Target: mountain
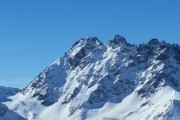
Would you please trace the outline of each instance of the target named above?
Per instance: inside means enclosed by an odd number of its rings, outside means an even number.
[[[19,91],[20,93],[20,89],[16,88],[6,87],[0,86],[0,120],[6,120],[4,119],[13,120],[14,116],[16,118],[18,118],[18,120],[24,120],[24,118],[22,117],[10,110],[8,108],[6,105],[2,104],[2,102],[12,101],[9,97],[14,95],[18,93]]]
[[[20,89],[16,88],[6,87],[0,86],[0,102],[3,102],[11,100],[7,97],[12,96],[18,93],[19,91],[20,93]]]
[[[128,43],[124,37],[120,35],[116,35],[113,39],[104,44],[96,37],[83,38],[76,42],[72,47],[62,58],[58,59],[38,75],[34,79],[34,80],[15,96],[11,97],[12,101],[4,102],[5,105],[12,111],[25,119],[32,120],[179,120],[180,118],[180,59],[180,46],[177,44],[169,44],[164,41],[160,42],[155,38],[151,39],[148,43],[138,45],[138,46]]]

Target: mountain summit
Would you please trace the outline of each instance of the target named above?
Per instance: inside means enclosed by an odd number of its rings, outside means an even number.
[[[169,44],[164,41],[162,42],[155,38],[152,39],[147,43],[136,46],[129,43],[126,40],[122,35],[115,35],[114,39],[104,44],[96,37],[83,38],[76,42],[68,52],[63,57],[58,59],[50,65],[43,71],[35,77],[33,81],[20,92],[14,96],[10,97],[11,101],[3,102],[3,107],[8,109],[25,119],[32,120],[179,120],[180,118],[180,59],[180,46],[177,44]],[[0,116],[0,120],[5,120],[7,116],[6,114]],[[13,119],[16,120],[15,116]]]

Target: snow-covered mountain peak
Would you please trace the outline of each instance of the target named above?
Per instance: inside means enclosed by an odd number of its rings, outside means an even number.
[[[86,39],[82,39],[78,41],[75,43],[67,54],[66,57],[67,58],[71,68],[74,68],[78,66],[83,59],[84,58],[91,58],[93,55],[94,54],[99,52],[103,50],[101,49],[105,49],[105,48],[104,44],[100,41],[99,41],[97,37],[90,37]]]
[[[96,37],[83,38],[76,42],[68,52],[61,58],[57,60],[38,75],[35,78],[23,91],[12,98],[12,102],[5,103],[9,108],[28,120],[44,120],[48,119],[63,120],[140,120],[175,120],[174,116],[179,120],[180,118],[179,114],[180,110],[180,82],[179,78],[180,74],[180,46],[176,44],[171,44],[164,42],[160,42],[156,39],[152,39],[147,43],[136,46],[126,42],[126,39],[120,35],[116,35],[113,40],[110,41],[105,45],[99,41]]]
[[[98,47],[96,46],[103,45],[101,41],[99,41],[97,37],[89,37],[86,39],[87,38],[83,38],[79,40],[73,45],[71,49],[68,53],[68,54],[70,57],[74,57],[78,52],[83,52],[84,54],[88,54],[86,53],[93,50],[96,48]]]

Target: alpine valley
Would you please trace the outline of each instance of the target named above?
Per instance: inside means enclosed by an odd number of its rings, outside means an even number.
[[[147,43],[136,45],[128,43],[124,37],[120,35],[115,35],[114,39],[104,44],[96,37],[83,38],[76,42],[69,51],[64,54],[64,56],[58,59],[38,75],[25,88],[20,91],[18,89],[8,88],[4,87],[0,88],[0,120],[180,120],[180,46],[177,44],[169,44],[164,41],[160,42],[154,38]]]

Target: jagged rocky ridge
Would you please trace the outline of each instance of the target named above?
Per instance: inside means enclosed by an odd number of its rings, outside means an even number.
[[[141,44],[138,46],[128,43],[124,37],[120,35],[116,35],[113,40],[110,40],[107,44],[103,44],[97,37],[84,38],[76,42],[72,47],[62,58],[58,59],[37,76],[31,83],[12,99],[16,102],[19,100],[18,106],[29,112],[26,113],[19,113],[24,117],[30,120],[33,118],[38,120],[44,118],[44,107],[50,110],[54,110],[54,107],[61,106],[58,110],[62,112],[55,117],[50,117],[51,120],[55,118],[59,120],[67,119],[71,120],[72,119],[82,120],[87,119],[104,119],[108,120],[117,119],[121,120],[122,119],[128,120],[133,118],[138,120],[139,113],[143,114],[142,119],[152,120],[159,119],[165,120],[174,119],[175,115],[178,119],[180,116],[177,114],[180,110],[180,106],[176,108],[180,103],[179,100],[179,95],[176,99],[176,97],[180,91],[180,46],[177,44],[169,44],[164,41],[160,42],[154,38],[145,44]],[[106,117],[107,115],[91,118],[91,111],[103,109],[109,103],[118,105],[125,104],[124,101],[132,103],[132,99],[128,100],[125,100],[134,96],[133,99],[142,99],[137,104],[139,108],[134,107],[130,108],[118,108],[120,114],[122,110],[127,111],[120,115],[115,115],[110,117]],[[151,98],[155,99],[154,96],[158,96],[163,99],[163,94],[168,88],[169,93],[173,93],[173,97],[169,98],[167,103],[154,102]],[[39,112],[27,109],[35,103],[34,101],[36,101],[37,106],[44,106]],[[14,109],[16,106],[7,104],[10,108]],[[28,115],[28,113],[33,113],[33,117]],[[152,109],[153,112],[148,112],[148,109]],[[18,108],[15,110],[18,114]],[[26,105],[22,105],[22,100],[23,102]],[[165,105],[164,109],[160,108]],[[38,117],[37,114],[41,114]],[[146,113],[142,111],[146,111]],[[122,115],[127,114],[129,115]]]

